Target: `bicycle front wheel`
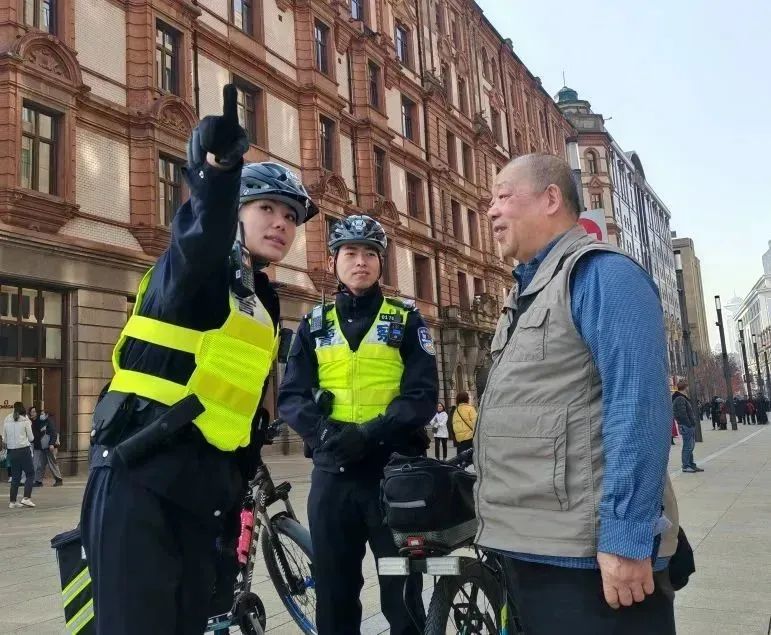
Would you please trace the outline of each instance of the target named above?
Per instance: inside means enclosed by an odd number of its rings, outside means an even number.
[[[450,634],[477,635],[498,635],[506,621],[506,617],[502,612],[502,589],[492,572],[478,560],[467,560],[462,565],[461,573],[457,576],[443,576],[438,579],[431,599],[427,616],[425,635],[446,635]]]
[[[282,512],[271,518],[272,539],[265,530],[261,541],[264,558],[269,575],[284,605],[292,618],[306,635],[316,635],[315,619],[316,607],[315,580],[313,575],[311,538],[308,530],[295,520]]]

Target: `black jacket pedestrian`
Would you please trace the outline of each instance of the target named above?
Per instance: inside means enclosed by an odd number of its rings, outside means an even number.
[[[419,313],[414,310],[409,313],[400,350],[404,368],[399,395],[390,403],[386,410],[370,428],[374,442],[366,458],[354,466],[346,466],[346,470],[382,475],[382,469],[391,453],[419,454],[425,451],[427,440],[424,428],[433,416],[438,398],[438,377],[435,356],[432,346],[425,343],[425,332],[422,340],[418,329],[426,329],[425,323]],[[304,440],[311,449],[315,466],[325,471],[338,472],[340,467],[330,452],[319,446],[318,436],[327,420],[313,397],[313,391],[319,387],[318,364],[315,352],[315,337],[311,335],[308,314],[301,322],[290,353],[278,399],[279,414]],[[357,297],[347,292],[338,293],[335,304],[328,307],[324,315],[330,310],[337,310],[342,333],[353,351],[357,350],[376,318],[383,301],[382,289],[377,285],[365,295]]]
[[[698,422],[689,399],[685,394],[679,391],[675,391],[673,394],[673,413],[678,425],[685,426],[691,428],[696,426]]]

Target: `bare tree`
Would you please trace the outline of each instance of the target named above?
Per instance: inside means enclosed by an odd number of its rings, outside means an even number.
[[[702,401],[708,400],[715,396],[726,398],[725,380],[723,370],[722,356],[718,353],[710,353],[701,356],[699,363],[694,369],[694,375],[697,386],[695,387],[697,398]],[[731,386],[741,385],[741,372],[733,357],[728,357]]]

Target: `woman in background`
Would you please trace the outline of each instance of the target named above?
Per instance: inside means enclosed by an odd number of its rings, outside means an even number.
[[[447,456],[447,446],[449,435],[447,423],[448,421],[448,416],[443,404],[439,403],[435,414],[430,423],[434,434],[435,455],[436,460],[440,459],[440,445],[442,449],[442,460],[446,460]]]
[[[9,508],[36,507],[31,498],[34,476],[34,470],[32,457],[31,444],[34,438],[30,421],[27,417],[24,405],[20,402],[16,402],[12,413],[7,416],[4,422],[2,432],[2,439],[8,451],[8,457],[11,467],[12,482],[11,483]],[[24,496],[20,502],[16,502],[22,470],[25,475]]]

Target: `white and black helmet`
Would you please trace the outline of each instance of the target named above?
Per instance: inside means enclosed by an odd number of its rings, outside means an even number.
[[[336,254],[341,247],[347,244],[367,245],[375,248],[381,256],[385,253],[388,241],[382,225],[374,219],[366,215],[353,215],[336,222],[331,230],[328,242],[328,248],[332,254]]]
[[[239,205],[243,205],[251,201],[263,199],[269,199],[283,202],[292,208],[297,214],[297,224],[302,225],[319,212],[318,208],[310,197],[298,176],[282,165],[271,162],[245,164],[241,171]]]

